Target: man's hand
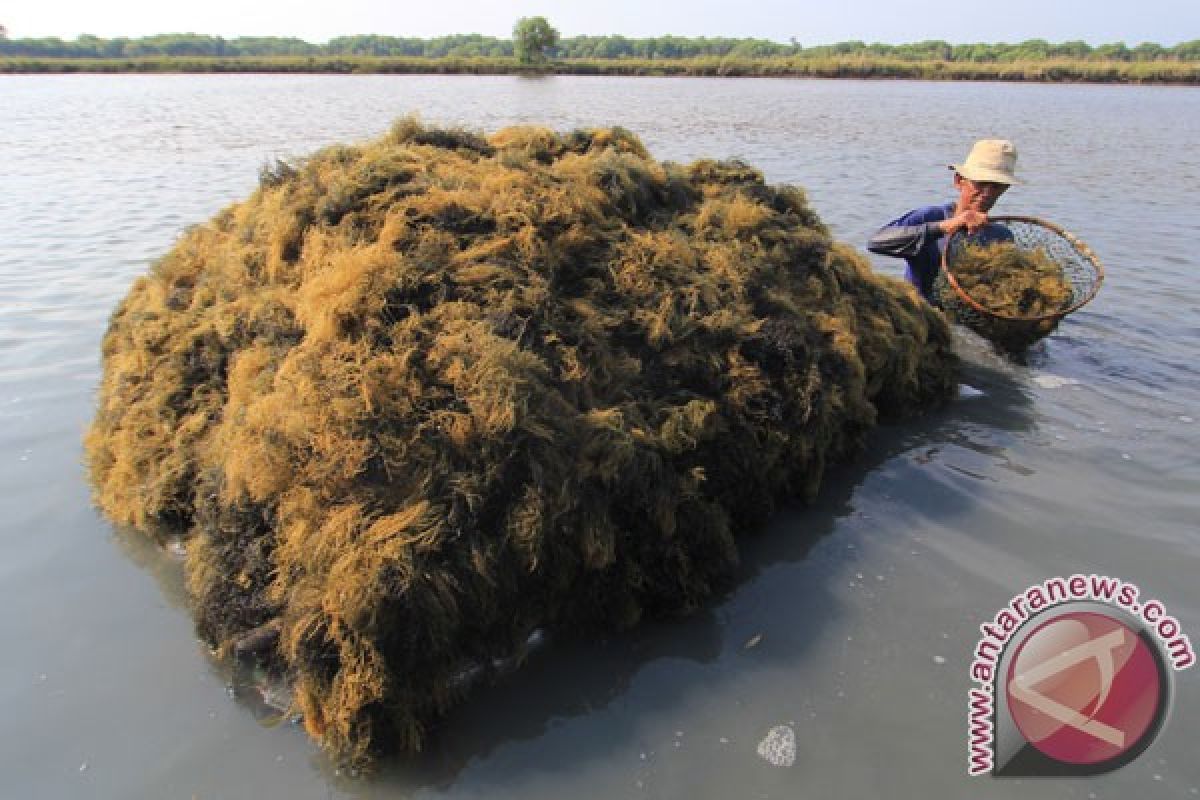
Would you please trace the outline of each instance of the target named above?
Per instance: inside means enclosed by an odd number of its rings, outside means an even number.
[[[988,223],[988,218],[987,214],[976,210],[966,209],[943,221],[938,225],[945,235],[951,235],[965,228],[968,233],[974,234]]]

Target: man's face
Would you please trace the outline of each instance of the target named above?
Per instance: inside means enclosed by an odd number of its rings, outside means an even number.
[[[956,173],[954,179],[954,184],[960,194],[958,206],[960,210],[972,210],[985,213],[989,212],[999,198],[1008,188],[1007,184],[983,181],[972,181]]]

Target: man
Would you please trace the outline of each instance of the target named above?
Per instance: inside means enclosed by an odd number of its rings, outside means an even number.
[[[932,298],[934,281],[940,268],[942,251],[948,236],[965,229],[969,234],[977,235],[980,241],[1011,239],[1011,233],[999,226],[988,226],[988,213],[999,198],[1015,180],[1016,149],[1010,141],[994,139],[976,141],[964,163],[948,165],[954,172],[953,184],[959,195],[954,203],[917,208],[889,223],[872,236],[867,246],[871,252],[906,259],[908,266],[906,277],[927,300]]]

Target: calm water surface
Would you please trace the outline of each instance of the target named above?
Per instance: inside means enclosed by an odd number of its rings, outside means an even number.
[[[1197,187],[1200,183],[1200,89],[772,80],[270,76],[0,77],[0,746],[0,795],[13,798],[634,797],[1183,797],[1200,795],[1200,669],[1178,674],[1168,728],[1139,760],[1109,775],[1085,780],[969,780],[965,774],[965,696],[977,627],[1019,590],[1053,575],[1095,572],[1122,577],[1159,596],[1200,643],[1200,425]],[[90,417],[106,317],[131,283],[185,228],[250,193],[263,162],[381,133],[395,117],[415,110],[427,121],[487,129],[527,121],[559,128],[619,124],[636,131],[659,159],[741,156],[764,170],[769,181],[801,184],[837,237],[860,245],[876,226],[912,206],[951,199],[947,164],[982,135],[1016,139],[1025,184],[1011,191],[996,210],[1036,214],[1060,223],[1094,246],[1110,272],[1102,293],[1018,366],[964,335],[965,380],[981,391],[926,419],[878,433],[864,459],[833,471],[816,507],[781,512],[764,534],[747,540],[743,577],[731,593],[685,622],[653,624],[607,641],[553,642],[507,683],[481,691],[449,717],[428,753],[367,783],[336,775],[295,726],[266,727],[235,698],[192,635],[175,564],[135,536],[114,530],[91,509],[81,467],[80,436]],[[767,730],[782,723],[796,730],[796,764],[773,768],[754,752]]]

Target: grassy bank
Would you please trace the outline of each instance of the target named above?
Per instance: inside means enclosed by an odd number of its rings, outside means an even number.
[[[823,58],[787,57],[746,58],[712,57],[678,59],[560,59],[539,67],[522,66],[510,57],[439,58],[335,56],[204,57],[94,58],[0,58],[0,73],[15,74],[62,73],[321,73],[344,74],[532,74],[538,73],[623,76],[746,76],[945,80],[973,80],[1200,85],[1200,61],[1130,61],[1086,59],[1067,59],[989,63],[936,60],[915,61],[884,57],[858,56]]]

